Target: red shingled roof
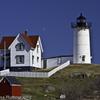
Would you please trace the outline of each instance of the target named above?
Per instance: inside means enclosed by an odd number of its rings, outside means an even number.
[[[38,40],[39,35],[38,37],[38,35],[30,36],[26,35],[28,34],[22,33],[21,35],[28,43],[31,47],[35,48]]]
[[[23,33],[21,33],[20,36],[22,36],[27,42],[31,47],[35,48],[37,43],[39,35],[38,37],[38,35],[28,36],[27,34]],[[8,48],[14,40],[16,37],[12,36],[5,36],[7,37],[3,37],[0,44],[0,49],[4,49],[4,43],[7,50]]]
[[[0,45],[0,49],[4,49],[4,43],[7,50],[7,48],[8,48],[15,38],[16,37],[9,36],[7,37],[3,37],[3,39],[1,41]]]

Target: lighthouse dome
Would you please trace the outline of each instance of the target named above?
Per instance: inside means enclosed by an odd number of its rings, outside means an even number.
[[[86,19],[82,14],[82,12],[79,17],[77,17],[76,23],[76,27],[83,28],[90,28],[90,24],[88,23]]]

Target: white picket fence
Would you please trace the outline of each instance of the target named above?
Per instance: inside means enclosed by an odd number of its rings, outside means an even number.
[[[0,76],[3,76],[10,73],[9,69],[5,69],[5,70],[0,71]]]
[[[7,76],[11,76],[24,77],[28,77],[41,78],[47,78],[51,76],[62,69],[68,67],[70,65],[70,61],[67,61],[67,62],[59,66],[48,72],[11,72],[5,75]]]

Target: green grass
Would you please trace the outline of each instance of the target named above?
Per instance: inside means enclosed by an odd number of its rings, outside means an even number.
[[[60,93],[63,91],[67,91],[66,90],[65,88],[70,89],[68,90],[73,89],[74,89],[74,92],[77,88],[79,91],[79,87],[82,90],[84,90],[84,88],[89,87],[86,89],[89,89],[90,84],[94,79],[94,78],[78,79],[73,79],[69,78],[69,76],[71,73],[78,72],[84,72],[86,73],[94,76],[95,75],[99,75],[100,73],[100,65],[70,65],[70,66],[58,72],[51,77],[49,78],[18,78],[20,81],[22,85],[22,89],[23,95],[30,95],[32,96],[32,100],[56,100],[56,98],[58,98]],[[47,86],[51,86],[55,88],[55,90],[54,91],[50,90],[47,93],[46,90]]]
[[[42,68],[43,69],[37,68],[35,69],[34,67],[32,71],[35,72],[48,72],[52,70],[58,66],[54,66],[56,67],[46,69]]]
[[[89,95],[91,94],[92,95],[94,90],[95,90],[97,86],[95,85],[94,84],[97,74],[99,77],[100,71],[100,65],[89,65],[83,64],[85,65],[70,65],[69,67],[65,68],[62,70],[53,75],[52,77],[48,78],[21,78],[17,77],[17,79],[21,82],[22,86],[22,95],[31,96],[32,96],[32,100],[57,100],[58,97],[59,99],[59,95],[63,92],[67,94],[70,94],[70,97],[72,97],[77,93],[81,95],[83,93],[85,93]],[[92,77],[83,78],[85,79],[77,78],[72,78],[68,77],[73,73],[77,73],[75,72],[83,72],[90,75]],[[47,88],[50,86],[54,88],[54,90],[50,89]],[[75,100],[76,99],[72,99],[70,100]],[[75,96],[74,98],[76,98]],[[71,99],[67,99],[69,100]],[[91,98],[90,100],[92,100]],[[46,91],[47,90],[49,91]]]
[[[96,65],[92,65],[86,64],[80,65],[76,64],[78,65],[71,65],[68,67],[56,73],[54,76],[60,77],[64,77],[67,76],[72,73],[77,72],[84,72],[88,74],[94,74],[95,75],[100,74],[100,65],[94,64]]]

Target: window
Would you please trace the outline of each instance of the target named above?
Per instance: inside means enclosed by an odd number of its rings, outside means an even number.
[[[32,64],[34,64],[34,56],[32,56]]]
[[[23,51],[25,47],[23,43],[19,43],[15,46],[16,50],[17,51]]]
[[[37,57],[37,62],[39,62],[39,57]]]
[[[85,55],[82,56],[82,61],[85,61]]]
[[[58,65],[59,64],[61,64],[61,60],[63,59],[59,58],[57,60]]]
[[[17,55],[16,58],[16,64],[24,64],[24,55]]]

